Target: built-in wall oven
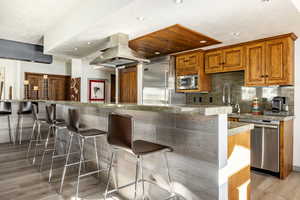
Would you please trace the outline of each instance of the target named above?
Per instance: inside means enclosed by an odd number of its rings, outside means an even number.
[[[260,169],[267,170],[271,172],[279,173],[280,170],[279,167],[279,121],[265,120],[242,119],[238,120],[241,122],[254,123],[254,129],[251,133],[251,167],[255,169]]]
[[[177,76],[176,84],[177,88],[177,89],[184,90],[189,90],[198,89],[198,82],[199,76],[197,75],[186,75],[184,76]]]

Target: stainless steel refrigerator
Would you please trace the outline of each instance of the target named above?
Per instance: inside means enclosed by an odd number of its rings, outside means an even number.
[[[186,95],[182,93],[175,93],[175,63],[174,59],[169,56],[165,56],[153,59],[152,58],[151,63],[143,65],[143,104],[152,105],[157,105],[180,104],[186,104]]]

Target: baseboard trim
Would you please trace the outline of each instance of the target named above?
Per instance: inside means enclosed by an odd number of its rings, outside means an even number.
[[[300,172],[300,166],[293,166],[293,170],[297,172]]]

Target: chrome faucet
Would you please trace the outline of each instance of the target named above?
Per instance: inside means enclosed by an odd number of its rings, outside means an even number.
[[[230,84],[225,83],[223,87],[223,92],[222,96],[223,94],[222,98],[223,104],[231,105],[231,89]],[[227,102],[226,99],[226,88],[228,92],[227,95]]]
[[[237,102],[234,107],[236,109],[236,113],[239,114],[241,113],[240,106]]]

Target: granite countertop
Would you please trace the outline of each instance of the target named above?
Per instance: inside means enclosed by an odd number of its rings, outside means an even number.
[[[248,119],[265,120],[272,120],[283,121],[287,121],[291,120],[295,118],[295,116],[279,116],[263,115],[254,115],[250,113],[241,114],[231,113],[233,114],[229,114],[228,117],[243,119]]]
[[[160,112],[175,113],[195,115],[204,115],[206,116],[222,114],[228,114],[232,113],[232,107],[230,106],[205,105],[187,105],[183,104],[173,105],[154,105],[132,104],[110,104],[82,102],[64,101],[55,101],[39,100],[36,102],[39,102],[51,104],[58,104],[72,106],[87,106],[103,108],[111,108],[129,110],[136,110],[147,111]],[[27,101],[25,100],[8,100],[6,101],[14,102]]]
[[[228,122],[228,134],[229,136],[241,133],[242,132],[248,131],[254,129],[254,124],[238,122]]]

